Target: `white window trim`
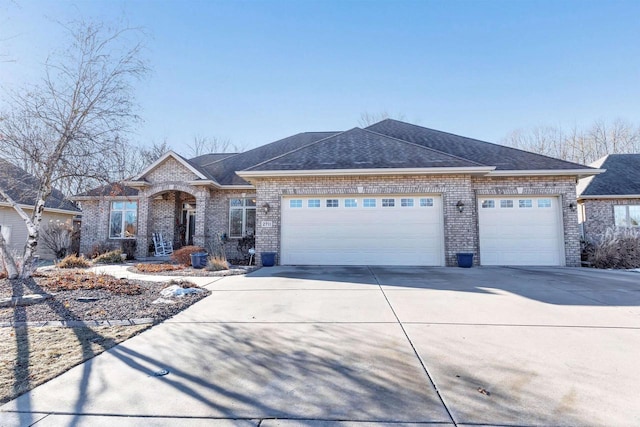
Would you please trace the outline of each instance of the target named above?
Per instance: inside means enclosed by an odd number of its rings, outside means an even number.
[[[255,199],[255,195],[251,197],[233,197],[229,199],[229,213],[228,220],[229,238],[234,239],[240,239],[247,236],[247,211],[250,210],[256,211],[256,206],[246,206],[246,200],[251,200]],[[242,210],[242,229],[241,231],[242,235],[233,235],[231,231],[232,222],[231,219],[231,212],[234,210]],[[242,206],[231,206],[231,200],[242,200]],[[254,229],[254,236],[255,234],[255,227]]]
[[[109,217],[108,230],[109,240],[132,240],[137,238],[138,226],[138,209],[139,205],[138,200],[129,200],[126,199],[122,200],[115,200],[110,202]],[[125,236],[125,231],[126,213],[129,212],[135,212],[136,216],[135,223],[136,228],[136,232],[134,235],[129,237]],[[111,230],[112,216],[114,212],[122,212],[121,228],[120,229],[122,234],[120,237],[111,235]],[[123,209],[113,210],[113,203],[123,203]],[[126,206],[127,203],[136,203],[136,209],[127,209]]]
[[[632,204],[628,204],[626,205],[614,205],[613,210],[614,208],[614,225],[615,227],[626,228],[640,228],[640,223],[636,225],[631,224],[631,217],[629,211],[629,207],[631,206],[636,207],[640,207],[640,205]],[[619,225],[615,224],[615,221],[616,217],[615,212],[616,208],[622,208],[620,207],[624,208],[625,214],[625,225]]]

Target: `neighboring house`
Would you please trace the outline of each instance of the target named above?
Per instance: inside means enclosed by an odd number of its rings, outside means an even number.
[[[29,216],[32,214],[36,199],[36,194],[39,183],[37,179],[22,169],[0,158],[0,186]],[[0,196],[0,229],[10,250],[15,253],[21,255],[28,236],[27,228],[24,221],[5,199]],[[50,222],[64,222],[72,225],[75,217],[81,215],[80,211],[75,204],[66,199],[60,191],[54,189],[51,195],[46,201],[41,224],[44,225]],[[43,259],[54,259],[55,255],[51,250],[39,244],[36,254]]]
[[[584,237],[590,241],[598,240],[608,228],[625,227],[640,227],[640,154],[614,154],[603,157],[590,165],[607,171],[599,175],[581,179],[578,186],[579,221],[582,226]]]
[[[255,233],[257,252],[276,252],[279,264],[368,265],[456,265],[457,253],[473,253],[476,265],[580,265],[580,248],[576,206],[576,179],[598,173],[597,169],[389,119],[363,129],[356,128],[343,132],[315,132],[298,134],[239,154],[202,156],[188,160],[170,151],[117,191],[107,188],[74,197],[81,202],[84,214],[81,247],[86,252],[95,241],[137,239],[137,256],[148,256],[152,233],[161,231],[169,239],[203,245],[216,234],[235,239]]]

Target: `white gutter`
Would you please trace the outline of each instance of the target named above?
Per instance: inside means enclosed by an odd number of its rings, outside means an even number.
[[[606,171],[605,169],[555,169],[551,170],[494,170],[486,175],[492,177],[497,176],[576,176],[585,177],[600,174]]]
[[[54,208],[45,207],[44,210],[46,212],[66,214],[81,215],[83,214],[80,210],[76,211]],[[35,206],[31,205],[17,204],[21,209],[33,210]],[[4,207],[8,207],[12,208],[12,206],[8,203],[4,202],[0,202],[0,206]]]
[[[628,195],[626,194],[624,195],[583,195],[585,196],[580,195],[576,198],[579,200],[587,199],[640,199],[640,194],[632,194]]]
[[[116,201],[121,200],[139,200],[140,196],[138,195],[125,196],[125,195],[114,196],[104,195],[97,195],[95,196],[73,196],[69,197],[70,200],[75,201],[80,201],[103,200],[112,200]]]
[[[429,168],[383,168],[361,169],[329,169],[307,170],[284,170],[262,171],[236,171],[237,175],[244,178],[273,177],[282,177],[293,176],[297,177],[330,176],[345,176],[398,175],[412,175],[435,174],[441,175],[448,174],[461,174],[484,175],[492,171],[496,168],[492,166],[480,166],[476,167],[469,167],[459,168],[451,167]]]

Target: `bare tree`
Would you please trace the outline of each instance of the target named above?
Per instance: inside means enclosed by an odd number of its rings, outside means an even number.
[[[166,153],[172,150],[166,138],[160,143],[152,142],[151,146],[145,147],[141,147],[139,152],[142,163],[142,168],[135,172],[140,172],[143,168],[156,161]]]
[[[360,127],[367,127],[371,125],[386,119],[393,118],[399,120],[405,120],[406,118],[404,114],[400,114],[392,115],[385,111],[377,113],[373,113],[365,112],[361,113],[360,117],[358,121]]]
[[[70,39],[69,45],[63,52],[48,59],[45,65],[45,76],[41,84],[11,94],[8,104],[10,109],[0,122],[0,154],[13,163],[26,159],[32,164],[32,173],[39,182],[33,211],[30,216],[11,198],[5,189],[0,188],[0,196],[11,205],[25,222],[28,232],[20,267],[8,256],[4,239],[0,240],[1,251],[10,277],[30,277],[32,270],[32,261],[36,251],[45,202],[52,192],[55,185],[62,180],[72,178],[83,180],[110,180],[122,165],[121,157],[126,151],[126,136],[132,123],[136,120],[134,98],[134,82],[145,75],[148,69],[142,58],[141,31],[132,29],[112,29],[100,23],[80,22],[65,28]]]
[[[214,137],[207,137],[195,135],[191,144],[187,145],[186,150],[186,154],[191,157],[195,157],[206,154],[213,153],[234,153],[243,151],[241,147],[232,143],[229,139]]]
[[[640,152],[640,128],[622,119],[617,119],[610,123],[603,120],[596,121],[589,127],[585,129],[580,129],[576,126],[565,132],[560,126],[539,126],[526,130],[515,130],[508,134],[501,142],[505,145],[582,164],[587,164],[609,154],[636,153]]]
[[[67,254],[68,250],[71,245],[71,239],[73,232],[73,226],[68,222],[64,222],[57,220],[59,221],[51,221],[43,226],[41,232],[40,236],[42,244],[54,253],[57,259],[64,258]]]

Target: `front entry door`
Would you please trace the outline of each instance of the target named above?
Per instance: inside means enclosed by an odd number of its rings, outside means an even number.
[[[189,245],[193,245],[193,237],[195,233],[195,222],[196,210],[195,203],[183,203],[182,220],[182,224],[184,228],[183,244]]]

